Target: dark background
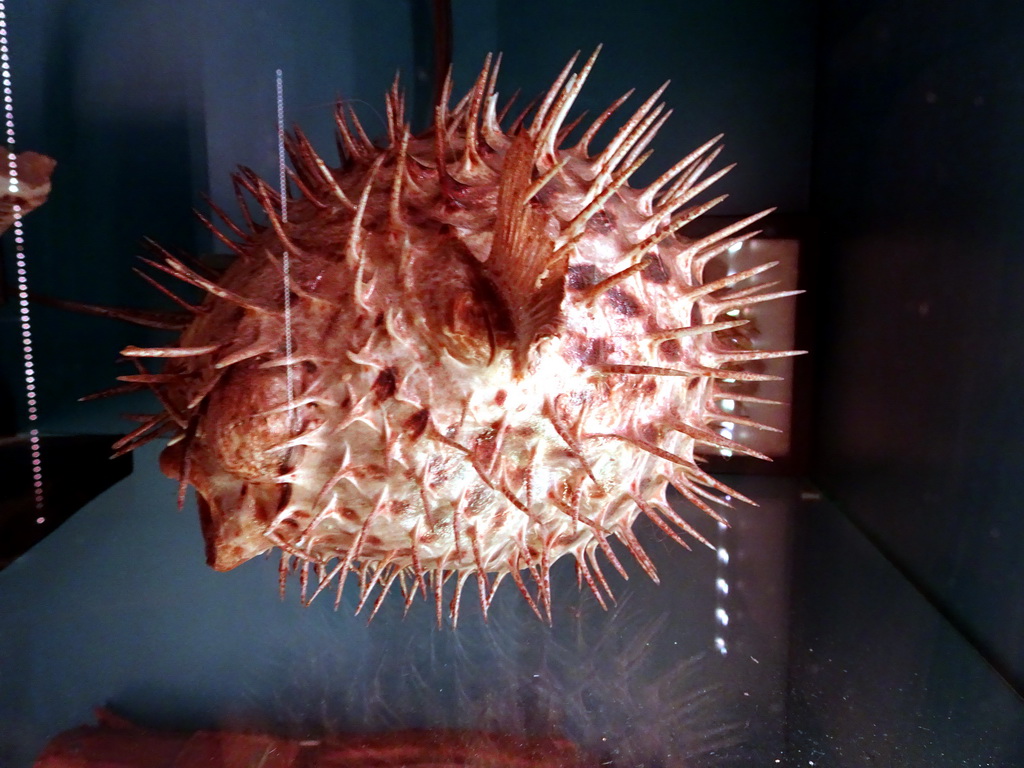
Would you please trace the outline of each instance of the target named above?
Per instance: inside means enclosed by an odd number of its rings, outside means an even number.
[[[672,121],[656,142],[650,177],[714,134],[726,132],[725,161],[741,165],[719,186],[732,194],[720,212],[742,215],[769,206],[807,217],[810,327],[813,333],[814,402],[812,478],[1016,687],[1024,690],[1024,444],[1024,301],[1024,47],[1024,6],[1016,2],[739,0],[716,2],[559,3],[494,0],[454,3],[456,91],[468,86],[487,50],[504,51],[502,93],[540,91],[575,50],[606,46],[578,108],[598,111],[631,86],[645,95],[671,76]],[[213,247],[189,212],[203,191],[233,211],[228,174],[239,163],[275,179],[274,69],[284,69],[288,120],[298,122],[330,159],[330,108],[337,95],[354,100],[371,133],[382,126],[383,93],[399,68],[422,126],[430,98],[429,19],[424,2],[408,2],[32,0],[8,8],[18,148],[45,152],[59,160],[51,200],[25,222],[32,289],[41,293],[100,304],[158,306],[156,295],[129,272],[144,236],[197,253]],[[112,431],[123,428],[116,411],[142,408],[76,404],[75,397],[107,386],[118,372],[116,351],[127,344],[147,345],[147,331],[38,306],[33,308],[43,430],[52,433]],[[0,418],[23,430],[17,314],[10,302],[0,308]]]

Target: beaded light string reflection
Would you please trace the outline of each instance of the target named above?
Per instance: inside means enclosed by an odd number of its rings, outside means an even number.
[[[286,386],[289,411],[289,423],[294,429],[296,416],[294,408],[294,377],[292,364],[293,344],[292,315],[290,282],[290,254],[285,247],[282,259],[285,332]],[[282,225],[286,225],[288,221],[286,172],[284,140],[284,115],[283,74],[281,69],[276,69],[276,86],[278,142],[279,188]]]
[[[715,584],[715,609],[714,616],[715,630],[714,645],[716,650],[723,656],[728,655],[728,628],[730,619],[727,608],[730,589],[729,574],[730,553],[727,547],[727,535],[728,527],[722,523],[717,523],[717,538],[718,542],[716,547],[717,561]],[[726,496],[726,500],[731,501],[731,497]]]

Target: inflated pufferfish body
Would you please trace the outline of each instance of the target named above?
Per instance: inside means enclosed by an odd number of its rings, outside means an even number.
[[[765,378],[737,368],[744,361],[794,353],[739,350],[720,333],[742,323],[728,312],[778,296],[740,285],[772,264],[704,284],[701,277],[709,261],[754,233],[736,235],[760,214],[695,242],[677,231],[721,199],[687,208],[688,203],[729,169],[701,178],[719,151],[710,140],[643,190],[626,182],[647,157],[645,149],[668,115],[655,92],[600,152],[590,153],[591,139],[624,98],[603,113],[572,148],[560,146],[575,126],[565,119],[595,61],[593,56],[576,74],[571,61],[530,116],[502,129],[490,59],[470,92],[451,110],[445,98],[430,132],[411,137],[397,84],[387,96],[388,138],[383,148],[370,142],[356,118],[339,105],[337,123],[344,158],[340,168],[329,168],[298,131],[288,141],[297,195],[283,202],[269,186],[245,170],[235,179],[262,205],[270,225],[229,225],[235,237],[221,236],[238,258],[216,281],[165,253],[161,269],[210,292],[172,349],[125,349],[125,356],[167,358],[163,372],[138,379],[156,388],[166,411],[149,424],[148,433],[168,424],[178,433],[162,456],[164,472],[196,488],[210,565],[225,571],[277,545],[283,552],[282,577],[298,557],[305,587],[311,563],[317,592],[358,574],[362,606],[372,592],[380,598],[396,583],[409,605],[417,592],[433,593],[440,621],[445,580],[457,584],[449,611],[455,617],[463,584],[473,576],[485,612],[499,582],[510,575],[536,612],[551,615],[549,570],[556,559],[571,554],[581,577],[603,604],[609,591],[597,553],[623,571],[609,542],[616,538],[657,578],[631,527],[642,514],[682,543],[673,526],[701,538],[664,500],[669,482],[704,511],[726,494],[743,498],[704,472],[693,459],[696,442],[752,453],[718,434],[716,398],[738,398],[722,381]]]

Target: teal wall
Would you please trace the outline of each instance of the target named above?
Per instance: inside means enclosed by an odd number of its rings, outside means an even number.
[[[597,114],[628,89],[637,88],[636,105],[669,78],[672,82],[664,98],[675,113],[653,146],[655,155],[637,175],[638,182],[655,178],[667,166],[713,136],[725,132],[723,164],[740,163],[720,186],[731,196],[716,212],[727,214],[750,213],[773,205],[790,214],[808,211],[814,87],[814,14],[811,0],[722,0],[718,2],[666,2],[662,0],[639,0],[635,2],[547,3],[499,0],[499,47],[508,53],[507,81],[531,93],[545,86],[575,49],[587,52],[603,42],[604,49],[580,106]]]

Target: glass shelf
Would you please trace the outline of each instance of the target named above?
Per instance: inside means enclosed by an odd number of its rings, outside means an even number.
[[[735,511],[730,530],[692,514],[690,518],[718,549],[685,551],[645,526],[640,537],[659,570],[660,586],[627,562],[629,582],[606,569],[619,602],[605,613],[590,593],[577,591],[573,567],[562,562],[552,572],[556,596],[553,627],[539,622],[511,584],[501,585],[486,624],[481,618],[474,591],[467,587],[458,627],[436,627],[433,606],[418,601],[403,620],[401,600],[387,601],[369,626],[365,613],[354,617],[356,592],[346,594],[337,613],[328,595],[303,608],[293,581],[283,602],[278,596],[276,558],[259,559],[223,575],[206,568],[194,505],[175,511],[175,487],[157,469],[156,446],[141,450],[133,474],[102,494],[0,575],[0,764],[28,768],[51,737],[91,721],[100,706],[151,729],[259,731],[294,738],[415,728],[457,728],[568,738],[597,764],[632,766],[868,766],[872,765],[1005,766],[1024,764],[1024,703],[973,649],[833,507],[804,482],[781,478],[726,478],[761,506]]]

